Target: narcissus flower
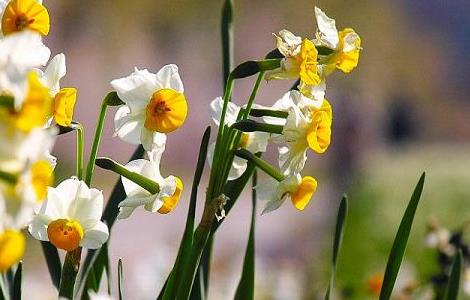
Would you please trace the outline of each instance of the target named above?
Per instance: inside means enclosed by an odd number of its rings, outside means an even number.
[[[305,208],[316,191],[317,187],[317,181],[313,177],[307,176],[303,177],[299,174],[288,176],[283,180],[279,182],[273,178],[271,178],[255,187],[258,192],[258,195],[261,200],[266,200],[267,202],[263,210],[263,214],[276,210],[282,205],[287,198],[290,198],[295,208],[301,211]]]
[[[26,241],[24,235],[20,231],[12,229],[8,229],[2,230],[0,227],[0,273],[4,272],[20,261],[24,254]]]
[[[298,91],[290,91],[273,105],[274,108],[288,111],[288,115],[287,120],[281,120],[278,122],[283,122],[284,128],[282,134],[272,139],[277,142],[288,144],[279,148],[279,161],[281,169],[284,174],[291,174],[300,172],[303,168],[307,159],[306,152],[308,148],[317,153],[323,153],[328,149],[331,140],[332,108],[328,101],[325,99],[319,108],[315,102],[306,101]]]
[[[149,160],[140,159],[129,162],[125,167],[129,170],[140,174],[154,181],[159,185],[159,189],[158,193],[153,194],[143,188],[139,185],[128,179],[123,177],[121,179],[127,196],[128,197],[119,204],[120,210],[118,217],[120,219],[128,218],[138,206],[143,206],[146,211],[153,212],[157,212],[162,214],[166,214],[172,211],[176,206],[183,190],[183,183],[180,178],[173,176],[163,177],[160,172],[160,165],[161,157],[165,149],[165,146],[156,148],[150,152],[148,152]]]
[[[341,70],[346,73],[350,72],[357,66],[359,58],[359,53],[361,49],[361,40],[358,34],[352,28],[346,28],[339,32],[336,30],[335,20],[330,18],[319,8],[315,6],[315,13],[318,29],[316,36],[315,43],[319,45],[327,47],[335,51],[333,54],[328,55],[326,64],[326,73],[332,72],[331,66]]]
[[[49,63],[44,72],[37,70],[40,74],[42,83],[49,88],[49,93],[53,99],[52,116],[56,124],[66,127],[70,126],[72,119],[77,96],[77,90],[74,88],[60,88],[60,80],[66,75],[66,70],[65,55],[61,53],[55,56]]]
[[[107,225],[100,221],[103,207],[103,197],[102,192],[96,189],[90,188],[82,181],[75,178],[71,178],[62,182],[55,188],[48,188],[47,198],[29,225],[29,231],[35,239],[45,241],[49,241],[56,247],[68,251],[72,251],[81,246],[90,249],[95,249],[99,248],[107,241],[109,234]]]
[[[168,133],[177,129],[182,126],[186,118],[188,109],[182,82],[176,65],[166,65],[155,74],[150,73],[146,70],[140,70],[136,69],[130,76],[124,78],[113,80],[111,84],[125,105],[118,110],[115,116],[115,134],[125,141],[132,144],[142,144],[147,151],[151,151],[154,146],[161,144],[163,133]]]
[[[28,89],[28,74],[34,68],[44,66],[48,61],[50,54],[50,50],[42,43],[41,36],[35,32],[27,31],[23,31],[18,33],[12,34],[0,40],[0,95],[7,96],[13,96],[16,110],[20,108]]]
[[[239,144],[239,148],[245,149],[253,153],[265,152],[267,147],[270,134],[265,132],[242,132]],[[247,167],[247,161],[239,157],[235,156],[228,176],[228,180],[233,180],[241,176],[245,171]],[[220,126],[220,120],[223,107],[223,99],[219,97],[210,102],[210,114],[212,119],[217,126]],[[241,108],[232,102],[228,102],[227,109],[224,120],[225,124],[229,126],[233,125],[237,120]],[[212,164],[214,153],[215,143],[210,145],[208,152],[207,157],[210,166]]]
[[[42,5],[42,1],[34,0],[11,0],[6,6],[3,12],[1,24],[2,28],[2,33],[6,36],[10,34],[28,29],[39,33],[44,36],[48,34],[50,29],[50,21],[47,9]]]

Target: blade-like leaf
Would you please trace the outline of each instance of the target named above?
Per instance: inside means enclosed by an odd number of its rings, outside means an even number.
[[[192,247],[195,216],[197,196],[198,189],[202,176],[207,155],[207,151],[210,137],[210,127],[207,127],[202,139],[195,173],[193,182],[185,228],[176,260],[172,271],[169,276],[167,284],[166,284],[162,299],[167,300],[173,300],[176,296],[184,268],[189,256]]]
[[[5,300],[6,298],[7,288],[4,283],[4,280],[3,275],[2,277],[0,273],[0,300]]]
[[[224,85],[227,80],[230,73],[233,67],[234,46],[233,39],[233,0],[226,0],[223,7],[222,12],[221,30],[222,44],[223,68],[223,73]]]
[[[103,251],[107,251],[107,243],[105,243],[102,248],[95,250],[89,250],[86,257],[82,268],[83,272],[83,275],[81,279],[81,285],[85,285],[84,292],[82,295],[82,299],[87,299],[88,294],[86,291],[92,289],[96,291],[101,281],[101,276],[107,263],[109,268],[109,261],[105,258],[109,255],[99,254]],[[119,210],[119,204],[126,196],[121,180],[119,179],[114,188],[105,207],[102,218],[102,221],[106,223],[110,231],[116,220]],[[129,161],[135,160],[143,157],[144,150],[141,144],[134,152]],[[94,272],[91,272],[92,268]]]
[[[234,299],[237,300],[247,300],[254,299],[255,269],[255,228],[256,206],[256,191],[254,188],[257,183],[257,174],[255,170],[252,179],[252,205],[251,224],[250,228],[248,241],[245,253],[244,261],[243,265],[242,274],[237,288]]]
[[[122,288],[123,276],[122,264],[122,260],[123,259],[119,258],[118,263],[118,294],[119,300],[123,300]]]
[[[47,266],[53,285],[58,289],[59,287],[61,275],[61,264],[59,255],[56,247],[51,244],[50,242],[42,241],[41,243],[42,249],[46,262]]]
[[[461,250],[459,250],[457,254],[455,256],[453,262],[447,287],[446,288],[445,300],[457,300],[459,296],[461,276],[462,270],[462,263],[463,259]]]
[[[389,256],[379,299],[382,300],[389,300],[403,259],[415,214],[423,189],[425,178],[425,173],[423,173],[420,178],[407,207],[402,219],[398,230]]]
[[[17,269],[15,273],[13,284],[12,295],[12,300],[21,300],[22,298],[22,280],[23,264],[24,263],[20,262],[17,267]]]
[[[347,219],[348,203],[347,196],[343,195],[339,208],[337,218],[334,240],[333,249],[332,266],[329,284],[326,293],[325,300],[331,300],[331,291],[334,285],[334,282],[338,256],[341,246],[345,225],[346,217]]]

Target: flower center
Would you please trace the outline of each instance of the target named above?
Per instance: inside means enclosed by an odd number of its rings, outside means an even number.
[[[81,241],[83,237],[84,233],[83,229],[79,222],[73,220],[63,219],[59,219],[51,222],[48,226],[47,233],[48,233],[49,241],[56,247],[68,251],[72,251],[79,247]]]
[[[35,192],[37,197],[37,200],[41,202],[45,199],[47,192],[47,187],[53,183],[53,169],[51,165],[48,161],[44,160],[40,160],[33,164],[31,169],[32,177],[31,181]]]
[[[187,115],[187,103],[184,95],[172,89],[161,89],[153,94],[146,108],[146,117],[144,125],[148,130],[166,133],[171,132],[182,126]]]
[[[38,32],[43,35],[47,35],[50,28],[50,23],[49,15],[46,8],[40,4],[37,0],[13,0],[8,3],[2,18],[2,31],[4,35],[6,35],[26,29],[26,28]]]

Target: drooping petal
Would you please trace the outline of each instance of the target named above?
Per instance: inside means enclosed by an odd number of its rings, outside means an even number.
[[[116,91],[120,99],[126,103],[132,112],[144,109],[150,100],[154,92],[160,88],[157,82],[156,75],[149,72],[145,69],[140,71],[136,68],[134,72],[129,76],[111,81],[111,85]]]
[[[94,223],[93,226],[89,226],[89,224],[84,224],[85,233],[82,240],[81,239],[80,245],[88,249],[96,249],[101,247],[108,239],[109,235],[109,231],[107,225],[100,221],[95,221],[95,225]]]
[[[210,104],[210,115],[212,119],[217,126],[220,126],[220,121],[224,103],[223,99],[220,97],[216,97]],[[224,119],[224,124],[230,126],[234,123],[236,122],[240,109],[236,104],[232,102],[228,102],[227,104],[227,108],[226,113]]]
[[[114,119],[115,127],[115,134],[120,138],[126,142],[136,145],[141,143],[140,136],[141,138],[141,131],[143,127],[144,115],[136,114],[131,114],[131,109],[127,106],[122,106],[117,111]]]
[[[128,170],[132,171],[147,177],[150,179],[155,180],[155,173],[154,169],[152,165],[149,161],[142,159],[138,159],[130,162],[125,165]],[[132,181],[124,177],[121,177],[122,183],[127,196],[136,196],[134,195],[148,196],[151,194],[140,186]]]
[[[44,83],[50,90],[52,95],[54,95],[59,91],[60,87],[59,81],[66,75],[66,67],[65,56],[62,52],[53,57],[46,68],[43,75],[42,79]]]
[[[102,192],[96,189],[89,189],[89,197],[78,197],[72,204],[70,211],[70,215],[73,219],[77,220],[81,223],[86,220],[90,219],[99,220],[101,216],[103,208],[103,196]],[[84,183],[81,188],[85,188]]]
[[[317,37],[321,43],[331,48],[332,49],[336,49],[339,41],[338,32],[335,24],[335,20],[330,18],[319,8],[315,6],[315,13],[318,29]]]

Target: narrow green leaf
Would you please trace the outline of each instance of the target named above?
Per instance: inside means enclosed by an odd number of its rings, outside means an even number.
[[[334,281],[335,277],[337,262],[338,255],[341,247],[345,225],[346,217],[347,219],[348,203],[347,196],[343,195],[338,211],[333,247],[332,266],[329,284],[326,293],[325,300],[331,300],[331,291],[334,285]]]
[[[8,291],[7,292],[7,287],[5,285],[3,276],[0,273],[0,300],[6,300],[6,294]]]
[[[49,273],[53,284],[56,288],[57,289],[59,288],[61,273],[61,264],[60,259],[57,248],[50,243],[51,242],[42,241],[41,244],[42,249],[46,262]]]
[[[461,250],[459,250],[457,254],[455,256],[453,262],[447,287],[446,286],[445,300],[457,300],[459,296],[461,276],[462,270],[462,263],[463,259]]]
[[[84,286],[84,293],[82,293],[82,297],[89,294],[86,291],[91,288],[90,284],[97,281],[97,287],[101,281],[101,276],[106,263],[109,262],[99,255],[103,251],[108,251],[107,243],[105,243],[102,248],[95,250],[89,250],[85,259],[82,269],[81,286]],[[121,201],[125,199],[126,195],[121,180],[119,179],[112,191],[108,201],[106,204],[101,220],[108,225],[110,231],[116,220],[119,213],[119,208],[118,206]],[[143,157],[145,152],[141,144],[139,145],[134,152],[129,161],[135,160]],[[91,276],[95,276],[94,280],[88,278]],[[90,272],[93,268],[93,273]]]
[[[246,249],[241,277],[234,297],[235,300],[247,300],[254,299],[255,279],[255,228],[256,206],[256,191],[254,188],[257,183],[257,174],[255,170],[252,179],[252,206],[251,223],[248,241]]]
[[[254,61],[248,61],[244,62],[236,67],[230,74],[233,79],[237,79],[244,78],[254,75],[260,72],[265,71],[276,69],[280,66],[280,59],[264,59],[266,60]]]
[[[23,264],[24,263],[20,262],[19,263],[16,270],[13,283],[12,296],[12,300],[21,300],[22,298],[22,280]]]
[[[67,252],[64,261],[59,289],[59,296],[68,299],[73,299],[74,292],[75,288],[76,278],[79,270],[81,258],[81,254],[82,248],[80,247],[75,250]]]
[[[268,53],[265,57],[265,59],[280,59],[284,58],[284,56],[277,48],[273,50]]]
[[[389,256],[379,299],[382,300],[389,300],[403,259],[415,214],[423,189],[425,178],[425,173],[423,173],[420,178],[407,207],[402,219],[398,230]]]
[[[195,217],[196,205],[198,188],[201,180],[207,155],[207,151],[210,137],[210,127],[207,127],[202,139],[196,168],[193,182],[185,228],[176,260],[172,271],[169,276],[162,299],[167,300],[171,300],[175,299],[180,284],[180,280],[182,277],[182,273],[189,257],[193,241],[193,236]]]
[[[123,276],[122,264],[122,260],[123,259],[119,258],[118,263],[118,294],[119,300],[123,300],[122,288]]]
[[[225,0],[224,5],[222,11],[221,30],[222,46],[223,68],[223,82],[226,82],[231,71],[233,67],[234,48],[234,44],[233,17],[233,0]]]

